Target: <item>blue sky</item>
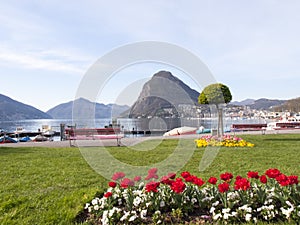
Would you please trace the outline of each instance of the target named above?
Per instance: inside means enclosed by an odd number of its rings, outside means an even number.
[[[20,0],[0,0],[0,78],[1,86],[0,93],[45,111],[57,105],[74,99],[78,87],[87,70],[102,56],[118,47],[131,43],[150,40],[171,43],[186,49],[198,56],[209,68],[216,80],[230,86],[234,101],[249,98],[258,98],[287,99],[300,97],[298,86],[300,82],[300,28],[300,0],[257,0],[251,1],[241,0],[181,1],[177,0],[153,1],[108,1],[90,0],[84,1],[54,0],[48,1]],[[156,72],[162,69],[169,70],[197,91],[201,91],[188,75],[167,65],[160,64],[138,63],[116,73],[105,90],[99,94],[99,101],[105,103],[116,102],[120,104],[130,104],[137,97],[142,83],[148,79]]]

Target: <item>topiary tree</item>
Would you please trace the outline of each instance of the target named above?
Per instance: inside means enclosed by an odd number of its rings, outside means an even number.
[[[223,105],[228,103],[232,100],[232,96],[230,91],[228,87],[226,85],[219,83],[215,83],[217,84],[213,84],[209,85],[203,89],[199,96],[198,101],[201,104],[212,104],[216,105],[217,110],[218,114],[218,122],[217,133],[218,137],[223,136],[224,132],[223,121]]]

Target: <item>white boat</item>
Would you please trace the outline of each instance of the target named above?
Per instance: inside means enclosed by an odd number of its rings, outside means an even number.
[[[47,136],[52,136],[56,133],[52,130],[51,126],[47,125],[42,125],[42,135]]]
[[[172,136],[183,135],[192,134],[196,134],[196,132],[197,128],[193,127],[190,127],[185,126],[181,127],[175,128],[163,134],[163,136]]]
[[[296,129],[300,129],[300,121],[299,121],[292,119],[288,119],[286,120],[282,120],[275,122],[271,122],[267,124],[266,130],[287,130]]]
[[[32,141],[37,142],[49,141],[50,140],[46,137],[42,135],[38,135],[32,139]]]

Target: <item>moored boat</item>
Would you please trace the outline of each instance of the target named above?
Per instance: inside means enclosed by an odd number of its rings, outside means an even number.
[[[4,136],[0,138],[0,144],[9,143],[16,143],[18,142],[14,139],[8,136]]]
[[[32,141],[39,142],[47,141],[50,139],[42,135],[38,135],[32,139],[34,140]]]
[[[296,129],[300,129],[300,122],[296,121],[295,122],[293,121],[289,121],[281,122],[283,121],[280,121],[276,122],[271,122],[267,124],[266,130],[287,130]]]
[[[19,142],[29,142],[33,140],[28,136],[26,136],[21,138],[20,137]]]
[[[163,134],[163,136],[174,136],[181,135],[196,134],[196,132],[197,128],[193,127],[190,127],[185,126],[181,127],[175,128]]]

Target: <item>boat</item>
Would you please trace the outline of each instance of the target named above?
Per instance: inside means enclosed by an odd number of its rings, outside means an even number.
[[[196,134],[196,131],[198,129],[194,127],[190,127],[185,126],[181,127],[175,128],[169,131],[164,133],[163,136],[174,136],[181,135]]]
[[[18,142],[14,139],[8,136],[4,136],[0,138],[0,144],[9,143],[16,143]]]
[[[47,141],[50,140],[46,137],[42,135],[36,135],[38,136],[34,137],[32,141],[39,142]]]
[[[206,129],[202,126],[200,126],[199,129],[196,130],[196,134],[200,134],[211,133],[211,129]]]
[[[266,130],[287,130],[300,129],[300,122],[293,118],[286,118],[288,119],[280,120],[275,122],[271,122],[267,124]]]
[[[55,131],[52,130],[51,126],[47,125],[42,125],[42,132],[41,130],[42,135],[47,137],[51,137],[55,135]]]
[[[28,136],[26,136],[21,138],[20,137],[19,142],[29,142],[33,140]]]

